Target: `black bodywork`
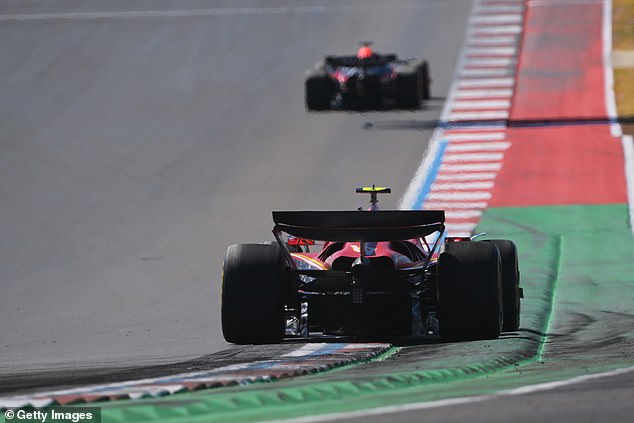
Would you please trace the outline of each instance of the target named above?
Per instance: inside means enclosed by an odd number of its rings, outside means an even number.
[[[419,109],[422,101],[430,98],[430,81],[428,65],[425,61],[401,60],[394,54],[375,54],[371,57],[362,59],[355,56],[327,56],[305,80],[305,92],[306,108],[311,111],[326,110],[370,110],[393,109]]]

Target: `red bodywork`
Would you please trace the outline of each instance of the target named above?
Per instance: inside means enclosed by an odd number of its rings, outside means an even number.
[[[346,264],[350,264],[360,256],[362,245],[358,242],[348,242],[344,243],[326,242],[320,252],[313,252],[291,253],[299,268],[307,269],[312,268],[316,270],[351,270]],[[381,260],[391,264],[391,269],[404,269],[421,264],[427,255],[428,248],[424,247],[420,241],[416,239],[406,241],[398,241],[401,251],[395,251],[395,242],[383,242],[365,243],[366,252],[365,257],[371,261]],[[337,264],[344,261],[342,265]]]

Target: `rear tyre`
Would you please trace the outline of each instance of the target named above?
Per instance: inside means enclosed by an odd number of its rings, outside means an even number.
[[[414,110],[415,109],[420,109],[421,91],[421,74],[416,69],[412,69],[408,68],[399,73],[396,81],[397,89],[397,108]]]
[[[305,104],[308,111],[320,111],[329,109],[334,92],[333,87],[333,83],[325,72],[317,72],[308,76],[305,81]]]
[[[431,97],[430,90],[430,86],[431,82],[428,65],[426,61],[423,61],[418,67],[420,75],[421,93],[421,98],[424,100],[429,100]]]
[[[499,253],[494,244],[481,242],[457,242],[446,245],[445,252],[440,255],[439,262],[439,303],[440,333],[443,338],[453,340],[464,340],[493,339],[499,337],[503,323],[503,304]]]
[[[511,240],[490,240],[498,249],[501,257],[502,275],[503,297],[504,323],[503,328],[504,331],[515,331],[519,329],[520,323],[520,296],[521,298],[519,283],[520,277],[518,261],[518,255],[516,246]]]
[[[283,338],[285,330],[284,299],[284,260],[281,248],[277,245],[257,244],[237,244],[227,247],[223,266],[221,318],[224,338],[229,342],[239,344],[252,344],[279,343]]]

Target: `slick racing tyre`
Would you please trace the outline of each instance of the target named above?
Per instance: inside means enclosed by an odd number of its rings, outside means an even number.
[[[413,69],[409,66],[398,74],[396,81],[396,103],[398,108],[403,109],[409,109],[411,110],[420,108],[421,92],[421,75],[415,68]]]
[[[253,344],[278,343],[283,339],[285,328],[284,301],[284,259],[279,245],[256,244],[236,244],[228,247],[226,252],[223,266],[221,319],[224,338],[229,342],[239,344]]]
[[[428,65],[426,61],[422,61],[417,67],[418,71],[420,75],[420,93],[421,99],[425,100],[429,100],[431,98],[430,87],[431,82]]]
[[[445,252],[440,255],[439,262],[439,280],[438,284],[439,296],[439,314],[440,334],[443,338],[453,340],[466,340],[493,339],[499,337],[503,323],[503,306],[501,278],[500,257],[497,249],[494,244],[483,242],[457,242],[446,244]]]
[[[502,273],[503,299],[504,320],[503,331],[515,331],[519,329],[520,321],[520,296],[521,298],[519,283],[520,277],[517,248],[513,242],[509,240],[491,240],[486,242],[492,243],[498,248],[501,259]]]
[[[333,83],[325,72],[317,72],[308,76],[305,81],[305,104],[308,111],[320,111],[330,109],[330,103],[334,93],[333,90]]]

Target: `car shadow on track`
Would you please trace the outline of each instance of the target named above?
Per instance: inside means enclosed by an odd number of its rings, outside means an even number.
[[[365,122],[361,127],[365,130],[389,131],[394,130],[406,130],[417,131],[432,130],[439,126],[440,121],[436,119],[428,119],[424,120],[411,118],[407,119],[394,119],[370,120]],[[416,112],[437,111],[442,110],[445,98],[435,97],[433,99],[425,103],[420,110],[394,110],[393,113],[403,116],[417,117]]]
[[[490,119],[436,120],[386,120],[368,121],[363,124],[363,129],[368,130],[428,130],[437,128],[450,129],[459,129],[463,130],[476,129],[493,125],[511,128],[540,128],[569,126],[592,125],[625,124],[634,124],[634,115],[627,115],[614,118],[601,116],[587,117],[552,118],[548,117],[529,119],[500,119],[494,118]],[[424,108],[426,110],[440,109],[441,105],[429,105]]]

